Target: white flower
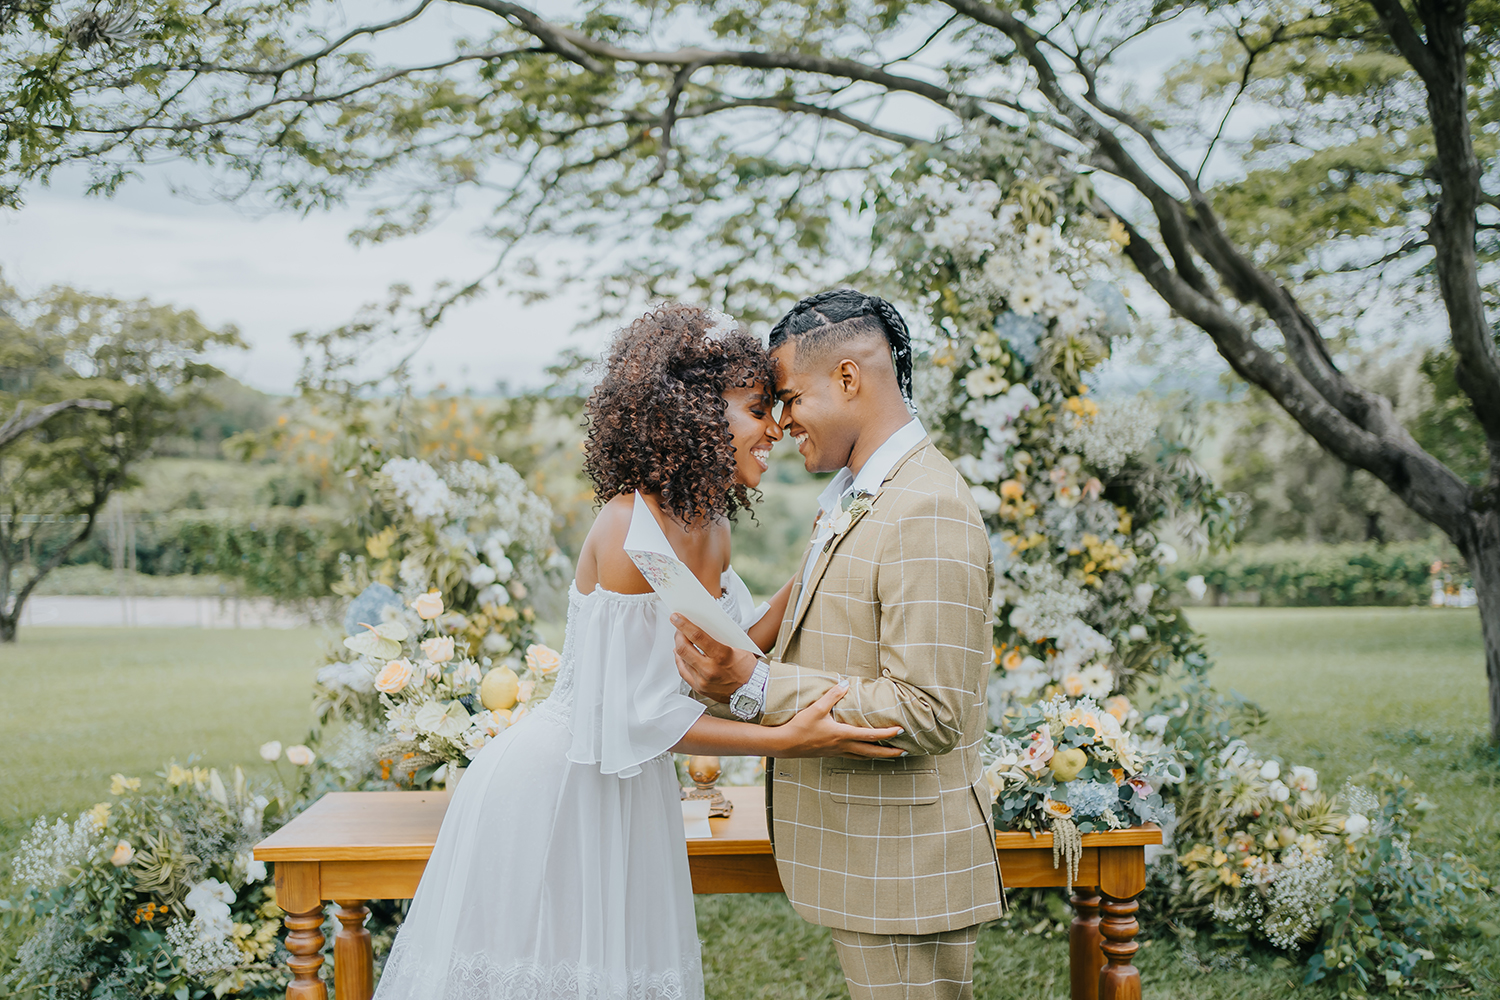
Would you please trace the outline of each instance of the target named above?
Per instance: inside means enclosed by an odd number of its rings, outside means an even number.
[[[449,487],[429,464],[418,459],[394,459],[387,462],[379,471],[391,481],[398,499],[408,507],[416,517],[424,519],[447,519],[455,505],[456,499]]]
[[[1344,830],[1351,840],[1356,839],[1364,835],[1369,831],[1371,824],[1367,817],[1359,813],[1352,813],[1345,819]]]
[[[467,578],[469,583],[476,588],[482,588],[495,582],[497,577],[494,569],[483,563],[477,563],[470,570]]]
[[[425,586],[429,578],[428,570],[425,562],[419,557],[413,555],[403,558],[399,567],[399,577],[404,586],[413,588]]]
[[[498,581],[505,582],[510,579],[514,571],[514,567],[512,561],[507,557],[502,554],[496,558],[492,559],[492,565]]]
[[[1267,781],[1271,781],[1280,777],[1281,770],[1278,762],[1274,760],[1266,760],[1258,771],[1261,778]]]
[[[110,860],[111,864],[115,867],[123,867],[129,865],[134,858],[135,854],[134,848],[128,841],[120,840],[115,847]]]
[[[503,585],[497,583],[484,588],[478,595],[478,602],[481,607],[491,604],[503,606],[509,603],[510,596],[507,590]]]
[[[1002,478],[1005,468],[1001,461],[963,454],[953,461],[954,466],[970,483],[979,484],[995,482]]]
[[[1195,575],[1188,578],[1185,585],[1188,593],[1194,600],[1202,600],[1205,596],[1207,592],[1207,586],[1203,575]]]
[[[420,645],[423,655],[433,662],[441,664],[452,660],[455,650],[454,639],[450,636],[436,636],[423,641]]]
[[[1148,582],[1137,584],[1133,590],[1133,595],[1135,602],[1143,607],[1149,605],[1156,588],[1154,584]]]
[[[481,647],[484,652],[495,656],[502,655],[511,651],[513,644],[511,640],[501,632],[492,632],[485,636],[481,643]]]
[[[453,675],[454,683],[464,685],[480,682],[481,676],[479,665],[471,660],[466,660],[455,669]]]
[[[1310,767],[1300,766],[1293,766],[1291,770],[1291,779],[1289,783],[1292,788],[1300,792],[1312,792],[1318,788],[1318,776],[1316,771]]]
[[[286,749],[286,759],[295,766],[309,766],[315,761],[315,754],[306,745],[294,745]]]
[[[1174,547],[1166,543],[1160,543],[1153,548],[1152,559],[1161,565],[1170,565],[1175,564],[1178,560],[1178,555]]]
[[[1284,783],[1279,780],[1272,780],[1268,787],[1268,794],[1272,800],[1279,803],[1288,801],[1290,797],[1290,790]]]
[[[982,514],[991,515],[998,513],[1001,506],[1001,499],[997,493],[985,486],[975,485],[970,488],[975,502]]]
[[[418,616],[425,621],[430,621],[438,617],[443,613],[444,607],[441,595],[436,592],[428,592],[420,595],[410,603],[410,607],[417,612]]]
[[[1144,625],[1137,623],[1130,626],[1128,630],[1128,637],[1135,642],[1141,642],[1148,638],[1148,631]]]
[[[969,395],[975,398],[986,398],[1006,391],[1010,387],[1010,383],[993,365],[984,365],[971,371],[965,378],[965,386]]]
[[[262,744],[259,749],[259,753],[262,759],[267,762],[274,762],[280,759],[282,748],[282,744],[278,741],[273,740]]]
[[[1163,735],[1170,722],[1170,717],[1165,714],[1156,714],[1146,718],[1142,724],[1142,728],[1159,736]]]
[[[1083,684],[1082,692],[1085,696],[1097,699],[1101,699],[1108,696],[1113,686],[1113,678],[1109,669],[1105,664],[1096,662],[1080,671]]]

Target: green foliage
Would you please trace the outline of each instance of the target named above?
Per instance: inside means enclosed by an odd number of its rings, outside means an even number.
[[[221,374],[203,360],[207,351],[242,345],[233,327],[215,331],[203,326],[194,314],[142,301],[126,302],[57,286],[30,302],[0,282],[0,412],[76,398],[93,398],[109,404],[108,410],[68,410],[0,451],[0,641],[13,639],[21,607],[35,583],[89,537],[108,497],[134,483],[136,464],[176,428],[176,416],[202,398],[203,385]],[[60,537],[48,556],[30,568],[25,580],[11,592],[12,573],[33,546]]]
[[[1433,563],[1453,564],[1457,557],[1451,545],[1440,539],[1386,544],[1294,545],[1242,546],[1225,553],[1207,555],[1177,569],[1174,575],[1179,588],[1192,575],[1201,575],[1216,599],[1221,595],[1232,603],[1255,603],[1265,606],[1415,606],[1428,604],[1432,596]]]
[[[1456,357],[1451,347],[1425,351],[1418,368],[1430,387],[1431,403],[1412,421],[1411,432],[1419,444],[1473,486],[1481,486],[1488,472],[1489,456],[1483,432],[1474,414],[1473,405],[1457,384]]]

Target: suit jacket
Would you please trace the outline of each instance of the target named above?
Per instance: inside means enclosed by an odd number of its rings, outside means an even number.
[[[773,651],[762,724],[781,725],[847,675],[852,683],[834,713],[842,721],[868,727],[903,726],[905,733],[891,742],[910,754],[894,760],[819,758],[770,760],[766,779],[768,824],[783,885],[797,912],[815,924],[868,933],[925,934],[967,927],[1003,915],[1004,903],[988,793],[982,783],[980,749],[986,730],[986,691],[992,656],[991,598],[994,581],[991,553],[982,517],[964,480],[927,437],[896,463],[873,500],[873,508],[807,558],[816,559],[804,603],[799,575]]]

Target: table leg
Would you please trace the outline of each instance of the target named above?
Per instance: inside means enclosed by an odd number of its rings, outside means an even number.
[[[334,961],[335,995],[338,1000],[371,1000],[374,990],[373,955],[370,932],[363,926],[369,914],[364,900],[339,900],[336,915],[341,926],[334,937]]]
[[[1101,947],[1107,962],[1099,974],[1098,1000],[1140,1000],[1142,994],[1140,972],[1131,962],[1140,945],[1134,939],[1139,929],[1135,916],[1139,907],[1134,897],[1119,900],[1106,894],[1102,904],[1104,916],[1099,926],[1104,940]]]
[[[1098,1000],[1099,973],[1105,962],[1101,947],[1100,917],[1099,913],[1101,901],[1095,890],[1078,887],[1070,900],[1075,913],[1069,933],[1071,1000]]]
[[[322,930],[324,915],[321,906],[317,909],[296,913],[288,913],[284,921],[289,931],[285,943],[290,956],[288,964],[293,973],[293,980],[287,987],[286,1000],[328,1000],[326,986],[318,976],[318,971],[324,961],[321,951],[325,940]]]

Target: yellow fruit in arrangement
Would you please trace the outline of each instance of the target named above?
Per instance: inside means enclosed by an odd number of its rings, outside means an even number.
[[[1056,751],[1048,762],[1048,766],[1052,771],[1055,779],[1059,782],[1068,782],[1075,779],[1087,763],[1087,756],[1084,750],[1077,748]]]
[[[485,708],[491,710],[508,710],[516,704],[519,691],[519,677],[510,667],[501,666],[490,671],[483,677],[480,687],[481,701]]]

